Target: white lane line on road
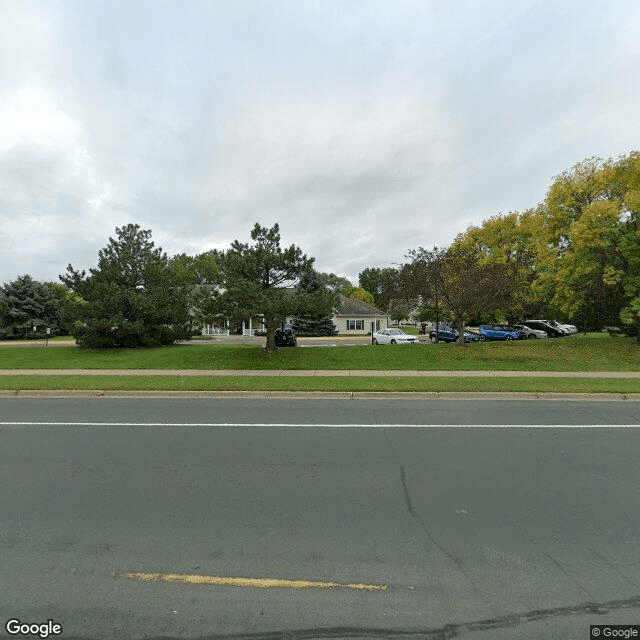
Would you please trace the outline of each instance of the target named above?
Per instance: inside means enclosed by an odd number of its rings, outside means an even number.
[[[531,424],[415,424],[397,423],[375,424],[327,423],[225,423],[181,422],[99,422],[77,421],[73,422],[35,421],[0,421],[0,426],[86,426],[93,427],[97,426],[112,427],[238,427],[317,428],[364,428],[368,429],[393,428],[540,428],[567,429],[606,428],[640,428],[640,424]]]

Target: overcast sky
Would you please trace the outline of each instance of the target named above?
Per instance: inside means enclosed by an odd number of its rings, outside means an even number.
[[[316,259],[316,268],[356,280],[363,267],[397,264],[410,248],[448,245],[457,233],[495,214],[532,207],[542,200],[554,176],[589,156],[614,157],[640,148],[640,4],[635,0],[492,1],[392,0],[227,0],[84,0],[64,1],[0,0],[0,284],[26,272],[39,280],[56,280],[69,263],[82,269],[96,265],[97,253],[117,227],[132,221],[152,230],[155,242],[171,254],[227,247],[235,238],[247,242],[252,225],[280,223],[284,244],[295,243]]]

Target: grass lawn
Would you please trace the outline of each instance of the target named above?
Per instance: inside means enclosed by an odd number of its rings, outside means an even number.
[[[461,347],[456,344],[385,345],[371,346],[286,348],[271,356],[265,356],[260,346],[224,345],[217,341],[203,345],[185,344],[146,349],[92,350],[76,348],[45,348],[41,346],[14,348],[0,348],[0,369],[247,369],[251,370],[288,369],[436,370],[640,371],[640,349],[632,338],[613,338],[599,334],[587,334],[558,339],[479,343]]]
[[[323,378],[311,377],[233,377],[199,376],[195,377],[161,376],[20,376],[0,377],[0,389],[17,391],[24,390],[81,390],[176,391],[287,391],[366,392],[413,392],[417,391],[460,392],[520,392],[591,393],[640,393],[640,380],[631,379],[605,380],[559,378],[508,378],[504,379],[484,378],[386,378],[371,377],[343,378],[329,377]]]

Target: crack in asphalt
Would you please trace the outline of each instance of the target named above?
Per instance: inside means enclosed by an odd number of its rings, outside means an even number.
[[[407,630],[402,629],[367,627],[325,627],[252,633],[216,634],[197,637],[193,640],[338,640],[352,638],[363,640],[449,640],[460,637],[462,633],[514,627],[522,624],[579,614],[587,614],[604,615],[620,609],[640,608],[640,594],[627,598],[595,603],[589,602],[574,606],[566,606],[544,609],[538,609],[475,621],[447,624],[439,627]],[[182,640],[177,636],[148,636],[141,640]],[[69,640],[97,640],[97,637],[81,636],[65,637]],[[0,636],[0,640],[9,640],[9,636]]]
[[[402,465],[400,469],[401,483],[406,506],[410,515],[419,525],[424,532],[431,543],[453,562],[471,587],[486,605],[493,614],[497,616],[497,610],[490,600],[477,585],[464,564],[462,560],[447,550],[435,537],[425,521],[417,512],[413,506],[409,490],[405,468]],[[391,449],[393,457],[399,462],[399,458],[394,445],[388,434],[386,429],[383,429],[383,433],[386,440]],[[374,409],[374,418],[377,424],[377,416]]]
[[[589,548],[587,550],[593,553],[599,558],[619,576],[626,582],[633,586],[635,588],[640,588],[638,584],[632,580],[626,575],[607,558],[603,555],[597,551]]]
[[[424,520],[415,510],[412,503],[407,481],[405,469],[401,466],[401,482],[404,494],[405,502],[410,515],[418,522],[432,544],[436,547],[447,557],[453,561],[474,591],[478,594],[493,614],[497,616],[497,611],[490,600],[476,584],[472,577],[467,570],[462,560],[450,552],[436,539]]]
[[[562,574],[566,577],[581,591],[586,594],[589,598],[593,598],[593,596],[586,587],[581,584],[575,576],[566,569],[566,567],[550,554],[543,549],[533,540],[534,547],[538,548],[539,552],[551,560],[554,565],[560,570]]]

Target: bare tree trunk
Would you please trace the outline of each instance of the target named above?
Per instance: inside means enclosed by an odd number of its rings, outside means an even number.
[[[464,322],[462,318],[458,318],[456,322],[457,328],[459,334],[458,341],[458,345],[461,346],[466,347],[466,343],[464,337]]]
[[[272,354],[277,352],[278,350],[275,344],[275,318],[272,316],[265,316],[266,332],[266,345],[264,350],[266,354]]]

